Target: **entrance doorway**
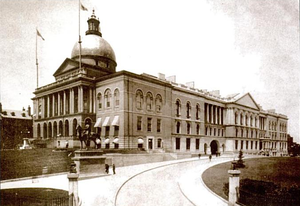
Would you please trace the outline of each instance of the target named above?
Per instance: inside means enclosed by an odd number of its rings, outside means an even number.
[[[148,149],[151,150],[153,149],[153,139],[151,138],[152,139],[148,139]]]
[[[210,145],[211,149],[211,154],[216,154],[218,151],[218,144],[216,140],[213,140]]]

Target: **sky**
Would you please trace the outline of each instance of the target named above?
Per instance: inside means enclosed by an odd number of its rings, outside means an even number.
[[[138,74],[145,73],[157,76],[159,72],[169,76],[176,75],[176,81],[183,84],[193,81],[197,89],[220,90],[222,97],[234,93],[250,93],[256,102],[261,105],[264,110],[273,109],[278,113],[287,115],[289,119],[288,132],[296,142],[300,142],[300,121],[299,40],[299,0],[293,0],[187,0],[80,0],[89,11],[80,11],[80,33],[84,42],[84,35],[87,28],[87,18],[91,16],[93,8],[100,21],[101,31],[104,39],[109,42],[115,52],[118,66],[117,71],[126,70]],[[0,46],[2,50],[0,57],[1,68],[0,73],[0,100],[4,108],[20,110],[24,107],[32,106],[33,93],[37,86],[36,59],[36,50],[39,64],[39,86],[46,85],[55,81],[53,74],[66,58],[70,58],[73,46],[78,41],[79,31],[79,8],[78,0],[0,0],[0,39]],[[36,43],[36,27],[45,40],[38,38]]]

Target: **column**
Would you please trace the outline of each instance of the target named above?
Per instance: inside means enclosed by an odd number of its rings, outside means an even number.
[[[223,108],[219,107],[219,124],[222,124],[222,109]]]
[[[42,110],[41,113],[42,111],[41,117],[44,118],[45,118],[45,99],[43,96],[41,102],[42,100],[42,108],[41,106]]]
[[[93,100],[94,98],[93,105],[93,110],[96,114],[96,89],[93,89]]]
[[[63,99],[63,114],[66,114],[66,101],[67,103],[66,98],[66,92],[64,89],[63,94],[64,98]]]
[[[210,123],[214,123],[214,119],[213,112],[214,114],[213,105],[210,105],[210,109],[211,121]]]
[[[78,112],[82,112],[82,106],[83,98],[82,100],[83,97],[82,86],[79,86],[78,89]]]
[[[209,124],[209,116],[210,118],[209,114],[210,116],[209,109],[209,104],[206,104],[206,120]]]
[[[47,117],[50,117],[50,97],[48,94],[46,98],[47,98]]]
[[[74,90],[72,87],[70,90],[69,100],[70,104],[70,114],[73,114],[74,112]]]
[[[89,88],[89,112],[92,113],[93,111],[93,93],[92,88]]]
[[[60,104],[61,100],[60,93],[56,94],[58,95],[58,116],[62,115],[60,113]]]
[[[55,94],[53,94],[52,97],[52,103],[53,101],[52,108],[52,116],[55,116]]]

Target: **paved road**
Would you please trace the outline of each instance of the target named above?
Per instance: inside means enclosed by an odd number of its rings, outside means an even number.
[[[175,206],[193,206],[193,204],[182,194],[180,186],[178,182],[181,177],[189,170],[195,167],[199,162],[194,161],[167,166],[161,168],[148,171],[137,176],[126,183],[121,189],[117,197],[116,206],[134,205],[145,206],[151,205],[160,206],[170,205]]]
[[[202,181],[201,176],[202,172],[209,167],[219,163],[231,160],[233,158],[224,156],[221,158],[215,158],[210,162],[207,157],[200,159],[194,158],[188,159],[154,163],[116,168],[117,174],[113,175],[83,179],[79,180],[78,191],[79,195],[82,200],[82,206],[97,206],[101,205],[110,206],[123,206],[146,205],[152,206],[169,205],[181,205],[185,206],[200,205],[228,205],[228,203],[216,196],[209,190],[205,186]],[[15,181],[1,181],[1,189],[20,187],[47,187],[68,190],[68,180],[66,174],[61,175],[47,176],[31,179],[26,179]]]

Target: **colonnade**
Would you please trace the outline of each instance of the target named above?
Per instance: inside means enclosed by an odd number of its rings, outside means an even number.
[[[53,93],[40,97],[36,99],[36,106],[35,111],[37,119],[40,119],[65,115],[70,114],[83,113],[81,112],[87,113],[91,113],[95,112],[96,108],[95,99],[95,89],[83,86],[79,86],[77,87],[69,88],[62,91],[57,92]]]
[[[207,123],[223,125],[224,123],[224,108],[222,107],[210,104],[205,104],[205,119]]]

